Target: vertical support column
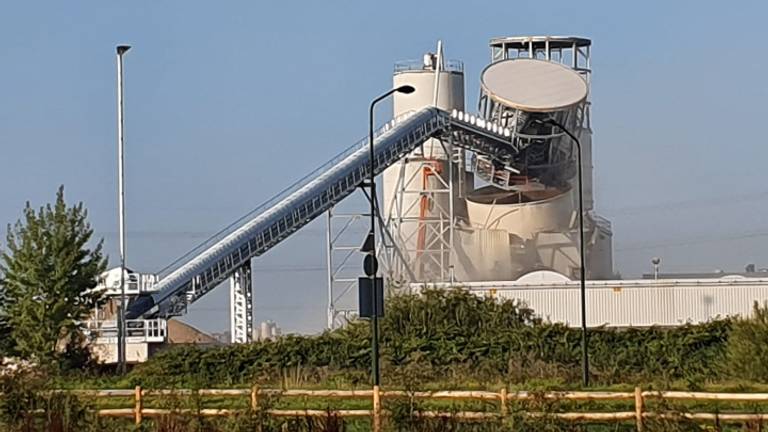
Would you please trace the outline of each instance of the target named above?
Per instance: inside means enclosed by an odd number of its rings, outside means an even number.
[[[454,249],[454,241],[455,237],[454,228],[456,224],[455,211],[454,212],[455,203],[454,202],[457,197],[454,182],[455,176],[461,177],[463,173],[458,172],[459,164],[456,164],[452,156],[454,151],[453,142],[453,134],[450,135],[449,142],[448,160],[449,177],[448,181],[449,185],[449,219],[448,217],[449,227],[448,250],[447,255],[448,279],[452,284],[454,281],[454,271],[452,256]],[[457,172],[453,173],[455,169]]]
[[[434,107],[438,107],[439,93],[440,73],[442,69],[443,58],[442,47],[442,41],[438,39],[437,48],[435,66],[434,82],[433,95],[433,100],[432,104]]]
[[[342,324],[344,320],[353,316],[358,312],[350,307],[356,294],[357,280],[360,269],[359,261],[352,258],[359,255],[365,235],[357,232],[364,224],[368,216],[367,212],[346,212],[332,208],[327,214],[326,236],[327,248],[326,264],[327,268],[327,329],[331,330]],[[370,206],[365,190],[361,188],[361,195],[366,197],[366,204]],[[369,229],[366,224],[365,229]]]
[[[635,387],[635,404],[636,424],[636,428],[638,432],[642,432],[644,429],[643,421],[644,403],[644,399],[642,393],[642,389],[639,387]]]
[[[251,263],[249,259],[248,261],[236,270],[230,278],[230,335],[232,343],[250,343],[253,339],[252,281],[251,268]]]
[[[141,386],[135,386],[135,397],[134,416],[135,424],[140,425],[142,421],[143,407],[142,394],[142,390]]]
[[[508,398],[507,391],[506,387],[501,389],[500,394],[500,412],[502,417],[506,417],[508,413],[507,398]]]
[[[125,229],[124,176],[124,136],[123,95],[123,54],[129,50],[131,46],[121,45],[116,48],[117,54],[117,75],[118,97],[118,202],[120,261],[120,301],[117,320],[117,351],[119,370],[122,374],[126,372],[126,330],[125,315],[127,303],[125,286],[126,260]]]
[[[373,432],[381,432],[381,408],[380,387],[377,385],[373,385]]]
[[[333,285],[334,273],[333,260],[332,215],[333,208],[330,208],[327,213],[326,235],[327,245],[326,251],[327,255],[326,266],[327,264],[327,295],[328,299],[327,312],[327,318],[326,328],[331,331],[334,327],[335,313],[335,305]]]
[[[572,67],[573,69],[577,69],[578,65],[578,47],[576,42],[575,41],[572,45],[572,52],[573,50],[572,57]]]
[[[251,389],[250,400],[250,407],[252,411],[257,411],[258,409],[258,396],[259,390],[258,386],[254,385]]]

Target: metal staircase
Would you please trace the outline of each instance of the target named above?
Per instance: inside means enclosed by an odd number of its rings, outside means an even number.
[[[188,306],[231,276],[234,272],[250,262],[251,258],[261,255],[348,196],[369,176],[368,138],[355,144],[294,184],[223,230],[161,271],[155,292],[138,298],[128,307],[127,315],[129,319],[158,316],[167,317],[184,314]],[[448,139],[454,146],[484,154],[500,164],[508,164],[518,151],[515,139],[509,130],[475,116],[455,111],[451,113],[435,108],[427,108],[398,118],[379,129],[374,140],[374,172],[379,174],[430,138]]]

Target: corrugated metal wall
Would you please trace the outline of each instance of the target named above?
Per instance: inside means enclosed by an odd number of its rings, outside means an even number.
[[[768,301],[768,279],[704,279],[692,280],[678,279],[676,280],[590,281],[587,285],[587,325],[591,327],[605,325],[615,327],[660,325],[671,326],[692,322],[704,322],[719,316],[750,315],[755,301],[763,302]],[[543,318],[555,322],[562,322],[572,326],[579,326],[581,322],[580,311],[580,289],[578,280],[563,283],[533,284],[516,284],[512,282],[498,282],[468,283],[461,286],[479,294],[508,299],[518,299],[524,302]]]

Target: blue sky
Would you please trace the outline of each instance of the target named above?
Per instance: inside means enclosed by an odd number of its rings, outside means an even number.
[[[435,2],[431,1],[349,2],[160,1],[156,2],[52,1],[4,3],[0,18],[0,224],[16,221],[26,200],[38,206],[53,199],[57,185],[65,184],[69,201],[85,201],[98,235],[104,238],[113,263],[117,263],[116,200],[115,44],[126,43],[135,46],[125,57],[126,80],[127,212],[129,265],[143,271],[157,270],[365,134],[368,101],[391,84],[392,64],[398,60],[418,58],[442,38],[448,57],[465,61],[467,106],[476,107],[479,73],[489,59],[488,40],[497,35],[570,34],[593,38],[593,108],[597,210],[614,222],[615,268],[628,278],[649,270],[651,256],[661,256],[664,271],[739,270],[749,262],[768,268],[767,178],[768,144],[760,128],[765,124],[767,91],[765,46],[767,8],[764,2],[588,2]],[[315,331],[324,324],[325,283],[323,225],[315,223],[254,263],[256,320],[273,319],[290,331]],[[201,300],[186,320],[216,332],[227,328],[227,293],[222,289]]]

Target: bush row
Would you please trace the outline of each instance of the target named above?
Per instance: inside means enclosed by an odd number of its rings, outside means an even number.
[[[450,290],[428,290],[419,295],[395,295],[388,300],[385,317],[381,321],[381,346],[382,378],[384,383],[397,385],[450,384],[524,383],[533,380],[547,380],[561,386],[579,382],[581,362],[581,330],[538,320],[533,311],[516,301],[479,297],[463,290]],[[275,340],[207,349],[188,346],[167,350],[131,372],[129,380],[143,385],[172,386],[246,385],[252,382],[290,385],[327,384],[337,381],[341,385],[367,384],[371,361],[370,326],[367,321],[354,321],[344,328],[314,336],[285,336]],[[591,329],[589,333],[589,350],[593,382],[605,385],[638,382],[668,384],[682,381],[693,386],[727,375],[728,339],[734,320],[721,319],[702,324],[669,328]]]

